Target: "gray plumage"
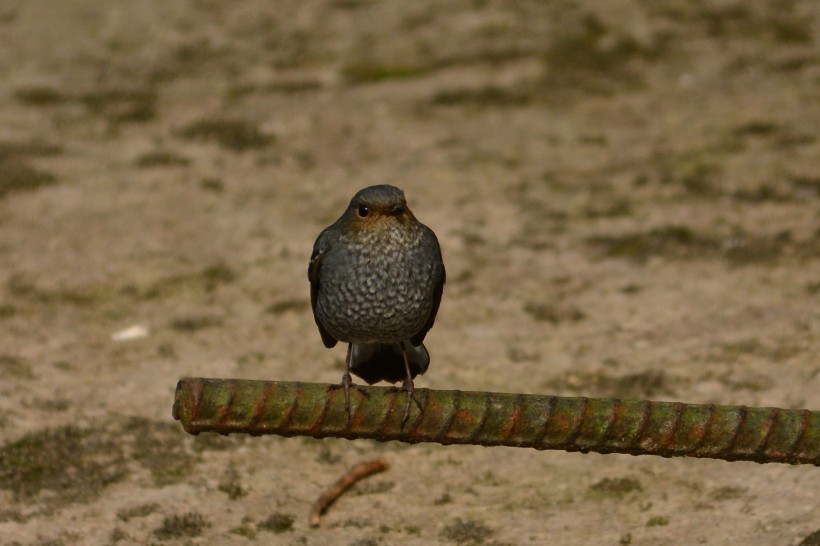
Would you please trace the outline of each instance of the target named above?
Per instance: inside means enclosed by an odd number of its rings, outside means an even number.
[[[431,230],[416,219],[407,207],[403,191],[392,186],[380,185],[366,188],[356,194],[340,218],[320,234],[315,243],[308,270],[311,287],[311,301],[315,319],[325,346],[334,347],[338,341],[349,342],[347,382],[351,371],[368,382],[409,380],[412,395],[412,379],[428,367],[429,355],[422,342],[433,325],[442,295],[445,271],[437,238]],[[408,357],[406,368],[403,353]]]

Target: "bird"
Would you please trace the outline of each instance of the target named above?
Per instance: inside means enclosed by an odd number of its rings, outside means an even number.
[[[348,344],[344,372],[341,383],[330,388],[343,388],[348,422],[351,418],[350,403],[350,387],[367,397],[367,392],[352,381],[351,373],[371,384],[383,381],[391,383],[402,382],[401,387],[392,387],[391,392],[406,392],[405,409],[401,424],[402,429],[409,419],[411,399],[422,410],[414,388],[413,378],[429,369],[430,355],[423,343],[436,318],[442,297],[446,274],[438,239],[430,228],[418,221],[407,205],[404,192],[395,186],[383,184],[366,187],[355,194],[341,216],[321,232],[314,244],[308,267],[312,311],[324,346],[331,349],[340,341]]]

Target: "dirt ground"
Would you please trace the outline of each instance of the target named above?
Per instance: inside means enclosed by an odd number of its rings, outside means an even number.
[[[403,188],[417,217],[437,231],[449,275],[438,319],[427,340],[433,363],[417,387],[653,399],[820,409],[820,3],[811,1],[374,2],[361,0],[263,2],[262,0],[0,2],[0,545],[139,544],[451,544],[820,545],[820,484],[818,468],[491,448],[185,434],[171,416],[174,386],[182,375],[339,382],[345,349],[324,349],[310,311],[306,270],[313,240],[362,186],[387,182]],[[351,464],[384,457],[392,468],[357,485],[332,507],[317,530],[307,527],[307,513],[316,497]]]

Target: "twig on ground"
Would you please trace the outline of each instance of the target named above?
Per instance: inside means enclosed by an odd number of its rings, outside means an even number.
[[[349,488],[358,481],[374,474],[384,471],[388,468],[388,464],[382,459],[377,459],[357,464],[350,469],[316,500],[309,515],[309,525],[316,528],[320,522],[320,516]]]

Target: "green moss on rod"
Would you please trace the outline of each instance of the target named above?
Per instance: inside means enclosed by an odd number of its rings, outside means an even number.
[[[383,441],[426,442],[522,447],[572,451],[644,455],[704,457],[717,459],[820,465],[820,411],[798,410],[571,397],[416,389],[423,410],[414,412],[406,426],[401,428],[405,395],[380,387],[365,387],[370,397],[355,396],[352,419],[348,422],[342,390],[328,390],[328,384],[287,382],[185,378],[178,383],[173,414],[187,432],[247,433],[252,435],[273,434],[285,436],[340,437],[350,439],[369,438]]]

